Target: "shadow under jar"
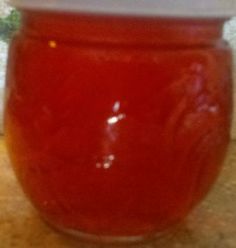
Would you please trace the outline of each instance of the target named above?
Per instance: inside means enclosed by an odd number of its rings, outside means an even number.
[[[22,22],[21,29],[12,40],[9,53],[6,94],[5,129],[6,141],[12,164],[16,174],[26,194],[44,219],[56,228],[75,235],[84,233],[85,237],[109,240],[139,240],[155,233],[161,233],[182,221],[186,216],[205,196],[218,176],[226,151],[229,140],[232,101],[231,94],[231,52],[228,46],[221,38],[224,18],[157,18],[134,16],[102,15],[28,10],[22,9]]]

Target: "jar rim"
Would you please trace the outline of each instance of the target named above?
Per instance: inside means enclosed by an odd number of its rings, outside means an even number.
[[[197,18],[228,18],[236,15],[236,0],[161,0],[40,0],[42,1],[34,0],[8,0],[9,4],[19,9],[41,10],[71,12],[81,13],[100,14],[122,15],[141,16],[158,17]]]

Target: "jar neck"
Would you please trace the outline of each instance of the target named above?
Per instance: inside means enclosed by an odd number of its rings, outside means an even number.
[[[223,26],[225,19],[182,19],[154,18],[115,16],[85,15],[80,14],[48,12],[26,11],[22,11],[22,30],[24,34],[40,38],[44,38],[60,40],[72,42],[97,43],[106,43],[123,45],[164,46],[214,46],[221,43]]]

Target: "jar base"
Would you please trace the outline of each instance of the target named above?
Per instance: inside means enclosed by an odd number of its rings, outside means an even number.
[[[183,222],[179,222],[179,223],[174,225],[174,226],[163,231],[148,233],[150,234],[123,236],[113,236],[99,235],[85,232],[68,228],[67,228],[53,224],[49,221],[47,219],[43,218],[44,221],[53,229],[59,232],[60,233],[64,234],[68,237],[70,237],[79,241],[108,244],[131,244],[148,242],[152,240],[157,240],[161,241],[171,239],[176,232],[178,231],[180,226],[182,226]]]
[[[92,234],[79,231],[71,229],[62,228],[60,227],[56,227],[57,230],[65,234],[80,240],[82,240],[97,243],[137,243],[144,242],[146,239],[147,241],[147,236],[143,235],[131,236],[109,236]]]

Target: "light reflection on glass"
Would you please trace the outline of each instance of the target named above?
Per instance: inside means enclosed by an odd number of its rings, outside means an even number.
[[[125,118],[126,117],[125,114],[120,114],[116,116],[113,116],[107,119],[107,123],[110,125],[112,125]]]
[[[112,165],[113,161],[115,160],[115,156],[113,154],[109,154],[111,155],[106,156],[103,158],[103,162],[101,163],[96,163],[96,168],[98,168],[109,169]]]
[[[113,112],[117,113],[119,111],[120,107],[120,102],[118,101],[116,101],[113,106]]]
[[[119,132],[119,125],[117,125],[120,121],[126,118],[126,114],[125,114],[120,111],[121,107],[121,105],[120,101],[115,101],[112,107],[112,111],[113,113],[106,121],[106,129],[105,127],[107,139],[106,140],[113,143],[115,142],[118,136]]]
[[[48,43],[49,47],[52,48],[56,48],[57,46],[57,42],[54,40],[50,40]]]
[[[202,105],[201,105],[197,108],[198,112],[202,112],[205,111],[209,112],[213,114],[215,114],[219,112],[219,106],[215,105],[210,105],[206,103]]]
[[[115,101],[111,109],[111,115],[105,120],[104,133],[103,139],[102,142],[102,146],[103,154],[110,154],[105,156],[96,163],[96,168],[100,169],[104,169],[106,170],[112,167],[113,163],[115,159],[115,155],[111,153],[113,153],[113,147],[120,134],[120,130],[121,126],[119,126],[119,122],[124,119],[126,118],[126,114],[121,112],[120,109],[121,109],[121,105],[120,101]]]

